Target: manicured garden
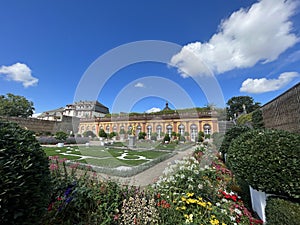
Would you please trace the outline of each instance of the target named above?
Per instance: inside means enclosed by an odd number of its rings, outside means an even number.
[[[108,166],[114,168],[120,166],[136,166],[152,160],[163,156],[171,153],[167,151],[156,151],[142,150],[144,151],[113,148],[107,148],[99,146],[80,147],[74,146],[70,146],[66,147],[42,147],[47,156],[52,156],[57,155],[60,159],[64,158],[67,160],[71,160],[75,162],[85,163],[97,166]]]
[[[71,156],[71,160],[83,160],[79,158],[72,158],[85,156],[96,157],[100,156],[107,161],[111,158],[122,163],[129,161],[138,161],[144,157],[149,161],[161,158],[162,151],[153,152],[141,151],[137,154],[126,149],[106,149],[89,147],[82,150],[74,147],[43,149],[30,131],[19,128],[17,125],[4,122],[0,122],[0,158],[0,209],[0,220],[5,224],[41,224],[45,225],[60,224],[105,224],[109,225],[120,224],[156,224],[171,225],[175,224],[230,225],[249,225],[262,224],[262,222],[251,209],[251,204],[247,198],[249,190],[248,183],[253,187],[272,194],[272,197],[267,199],[267,224],[276,225],[288,224],[293,225],[299,224],[300,207],[299,202],[299,168],[297,164],[300,158],[299,150],[300,140],[299,135],[281,131],[265,130],[251,130],[235,127],[227,133],[220,149],[227,159],[226,163],[231,169],[224,164],[223,159],[215,145],[199,145],[191,156],[168,164],[160,177],[151,185],[142,189],[134,186],[122,185],[112,180],[103,180],[98,178],[97,173],[85,157],[86,163],[82,167],[80,163],[69,163],[66,156]],[[215,134],[215,143],[219,143]],[[145,162],[140,165],[149,163]]]

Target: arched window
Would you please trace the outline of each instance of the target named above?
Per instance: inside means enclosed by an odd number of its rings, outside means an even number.
[[[157,125],[156,130],[157,134],[157,138],[160,139],[161,137],[162,130],[162,126],[161,125]]]
[[[147,127],[147,138],[150,139],[151,139],[152,127],[153,126],[149,125]]]
[[[113,132],[115,132],[116,134],[117,130],[117,126],[115,124],[113,127]]]
[[[106,133],[110,133],[110,126],[108,124],[106,127]]]
[[[195,141],[197,137],[198,130],[197,129],[197,125],[196,124],[192,124],[190,127],[191,135],[190,133],[191,137],[191,141]]]
[[[182,136],[184,136],[185,126],[182,124],[181,123],[178,127],[178,133]]]
[[[171,139],[172,135],[172,125],[167,125],[166,129],[167,127],[167,133]]]
[[[207,134],[211,134],[211,126],[208,124],[204,124],[203,127],[205,136]]]
[[[140,131],[141,133],[142,128],[139,124],[136,128],[136,135],[139,135]]]

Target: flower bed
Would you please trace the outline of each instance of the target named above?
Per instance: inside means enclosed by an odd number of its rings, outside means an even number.
[[[48,213],[44,220],[44,224],[57,224],[63,221],[64,224],[171,224],[209,224],[216,225],[235,224],[248,225],[261,224],[262,222],[254,218],[251,213],[245,206],[242,200],[238,194],[231,189],[236,186],[234,176],[216,156],[215,152],[210,148],[201,147],[197,149],[192,157],[185,158],[168,165],[161,176],[156,183],[149,187],[142,190],[135,187],[122,186],[110,181],[103,181],[96,179],[96,174],[88,168],[82,176],[76,176],[76,165],[69,170],[66,167],[64,160],[52,157],[50,167],[52,171],[53,183],[55,187],[52,194],[52,200],[49,204]]]

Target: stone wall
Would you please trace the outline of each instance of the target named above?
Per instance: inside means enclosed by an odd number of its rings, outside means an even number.
[[[0,119],[17,123],[20,126],[29,130],[31,130],[37,133],[44,133],[49,132],[53,134],[60,130],[65,132],[69,134],[72,130],[73,133],[77,133],[78,129],[79,120],[78,118],[68,117],[64,116],[62,121],[56,121],[42,120],[34,118],[30,118],[12,117],[6,117],[0,116]],[[72,122],[74,122],[75,131],[73,128]]]
[[[264,123],[266,128],[271,128],[285,130],[292,132],[300,133],[300,82],[282,94],[263,106],[262,107],[262,111]]]

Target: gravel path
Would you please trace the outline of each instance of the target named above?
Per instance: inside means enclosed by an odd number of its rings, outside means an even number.
[[[119,182],[122,184],[144,187],[155,182],[162,174],[164,170],[168,165],[168,163],[172,163],[176,160],[180,160],[186,156],[190,156],[193,152],[196,146],[192,146],[192,147],[184,151],[177,151],[177,154],[170,158],[164,161],[159,163],[152,167],[138,174],[131,177],[124,177],[126,178],[120,177],[113,177],[102,173],[98,173],[97,176],[101,179],[111,179]]]

